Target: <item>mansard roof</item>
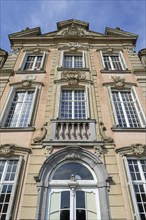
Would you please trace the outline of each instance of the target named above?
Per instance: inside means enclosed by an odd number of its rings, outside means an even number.
[[[32,28],[33,29],[27,28],[19,32],[14,33],[9,35],[10,42],[13,44],[17,41],[17,42],[21,41],[34,41],[32,40],[38,41],[43,40],[45,41],[63,39],[63,40],[68,39],[79,39],[77,38],[93,40],[91,41],[94,42],[97,40],[117,40],[121,39],[126,40],[132,40],[133,43],[135,43],[139,35],[124,31],[119,28],[118,27],[114,29],[112,28],[106,27],[105,32],[104,34],[92,31],[89,28],[89,23],[84,21],[73,19],[68,19],[70,20],[60,21],[62,22],[57,22],[57,30],[52,32],[50,32],[43,34],[41,32],[40,27]]]

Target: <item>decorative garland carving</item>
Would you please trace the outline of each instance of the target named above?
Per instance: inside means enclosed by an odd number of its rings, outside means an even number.
[[[121,147],[123,148],[116,149],[116,152],[122,154],[120,155],[124,155],[127,156],[125,155],[134,156],[140,156],[144,155],[146,149],[146,145],[138,143],[134,144],[130,145],[132,146]]]
[[[144,150],[144,145],[140,144],[133,144],[132,146],[133,154],[138,155],[136,156],[143,154],[145,149]]]
[[[114,83],[116,88],[119,89],[120,89],[124,88],[125,84],[125,78],[124,77],[116,76],[111,76],[111,80],[112,79]]]
[[[70,153],[72,154],[68,154],[65,158],[67,160],[80,160],[84,157],[82,155],[75,153]]]
[[[7,157],[13,156],[14,152],[14,147],[16,147],[12,144],[3,144],[5,145],[0,145],[0,155]]]
[[[62,36],[70,37],[74,36],[83,37],[86,35],[87,35],[87,31],[80,27],[77,27],[77,24],[76,26],[73,22],[72,25],[68,27],[63,29],[63,30],[58,33],[64,35]]]
[[[23,80],[22,83],[22,87],[26,88],[27,86],[27,88],[32,86],[32,81],[30,80]]]
[[[44,123],[42,128],[41,129],[41,134],[32,140],[34,140],[34,144],[35,143],[42,141],[45,137],[47,133],[47,123]]]
[[[113,143],[113,139],[112,138],[107,136],[105,133],[106,127],[105,127],[103,122],[100,122],[99,124],[100,126],[99,127],[100,133],[104,141],[108,143]]]
[[[85,79],[86,77],[85,78],[85,73],[84,72],[70,71],[68,72],[62,72],[62,79],[66,79],[68,81],[68,85],[74,86],[72,85],[77,85],[80,79]]]
[[[52,146],[46,146],[45,149],[45,156],[46,158],[50,156],[52,154],[53,148]]]
[[[102,150],[101,146],[95,145],[94,148],[94,153],[98,156],[96,157],[100,157],[102,154],[103,153]]]

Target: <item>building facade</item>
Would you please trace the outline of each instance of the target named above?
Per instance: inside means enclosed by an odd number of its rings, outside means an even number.
[[[146,108],[145,85],[146,81],[145,60],[145,49],[141,50],[138,55],[135,50],[138,35],[124,31],[119,28],[106,28],[104,34],[91,31],[87,22],[72,19],[57,23],[57,31],[42,34],[40,28],[27,29],[9,35],[12,50],[0,72],[1,76],[1,100],[0,139],[0,212],[1,220],[98,220],[142,220],[146,219],[146,122],[145,118]]]

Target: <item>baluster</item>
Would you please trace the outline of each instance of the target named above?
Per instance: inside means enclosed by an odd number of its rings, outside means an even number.
[[[60,123],[61,125],[59,133],[59,139],[62,140],[63,140],[63,123]]]
[[[86,133],[87,135],[87,139],[89,139],[91,134],[90,131],[90,123],[87,123],[86,125],[87,129]]]
[[[56,140],[56,138],[59,139],[59,123],[56,123],[55,138]]]
[[[69,138],[69,123],[66,123],[65,132],[65,139],[68,140]]]
[[[74,124],[76,124],[72,122],[71,125],[71,139],[75,139],[75,129]]]
[[[80,139],[81,139],[81,134],[80,127],[80,123],[77,123],[77,127],[76,134],[77,140]]]
[[[86,123],[83,123],[82,134],[82,138],[85,139],[86,139]]]

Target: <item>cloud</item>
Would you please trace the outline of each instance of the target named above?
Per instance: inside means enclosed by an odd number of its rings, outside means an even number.
[[[42,0],[40,1],[36,0],[34,1],[30,0],[20,1],[5,1],[7,0],[1,2],[1,47],[5,48],[9,51],[9,45],[7,35],[21,30],[27,27],[31,28],[39,26],[41,27],[42,33],[47,33],[47,32],[56,30],[56,22],[74,18],[88,22],[89,22],[91,30],[103,33],[106,26],[115,28],[117,26],[126,31],[127,31],[139,34],[138,49],[146,46],[145,43],[146,34],[145,31],[146,21],[145,1],[139,0],[134,1],[129,0],[129,1],[120,0],[116,1],[112,0],[101,0],[92,1],[74,0],[62,0],[46,1]]]

